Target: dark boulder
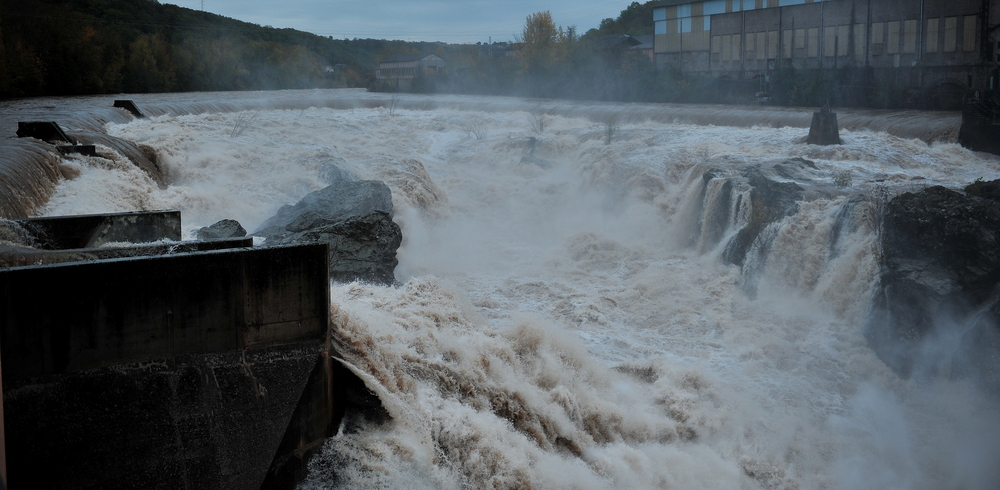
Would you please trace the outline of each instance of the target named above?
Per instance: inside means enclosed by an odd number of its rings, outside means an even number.
[[[198,240],[207,240],[244,237],[247,233],[238,221],[230,219],[223,219],[210,226],[198,229],[193,233]]]
[[[974,359],[996,359],[999,302],[997,286],[1000,279],[1000,181],[971,184],[964,194],[938,186],[916,193],[905,193],[888,202],[883,224],[881,286],[865,331],[871,346],[884,362],[904,377],[920,374],[935,375],[941,368],[949,366],[953,373],[986,372],[992,370]]]
[[[751,203],[738,203],[738,206],[752,205],[748,222],[727,245],[723,255],[723,260],[728,263],[742,266],[747,254],[755,241],[767,225],[798,212],[798,202],[803,198],[804,189],[794,182],[780,182],[765,174],[758,165],[744,169],[742,173],[751,187],[749,195]],[[812,164],[806,160],[798,159],[783,162],[782,171],[787,172],[790,166]]]
[[[272,217],[265,221],[254,235],[266,238],[265,246],[317,242],[330,243],[330,273],[332,281],[347,282],[356,280],[389,285],[395,284],[394,269],[398,263],[396,252],[402,240],[401,229],[392,220],[393,207],[390,188],[380,181],[338,179],[334,184],[307,195],[297,204],[284,206]]]

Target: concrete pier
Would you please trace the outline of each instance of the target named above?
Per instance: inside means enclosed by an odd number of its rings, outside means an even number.
[[[16,134],[19,137],[30,137],[44,141],[51,142],[62,142],[74,145],[78,142],[69,137],[57,123],[53,121],[29,121],[25,122],[18,122],[18,128]]]
[[[123,100],[115,100],[112,107],[121,108],[132,114],[135,118],[143,118],[145,117],[132,100],[127,99]]]
[[[818,112],[814,112],[809,133],[807,137],[806,142],[810,144],[823,145],[828,145],[841,144],[842,142],[839,136],[839,128],[837,118],[837,114],[831,111],[829,107],[825,107]]]

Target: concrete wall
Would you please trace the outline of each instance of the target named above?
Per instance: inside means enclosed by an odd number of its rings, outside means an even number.
[[[166,239],[177,241],[181,240],[181,213],[176,210],[162,211],[118,213],[68,216],[26,218],[14,220],[34,235],[36,248],[55,250],[91,248],[115,242],[143,243]]]
[[[299,246],[202,252],[150,258],[119,259],[0,270],[0,331],[4,380],[36,375],[55,374],[143,360],[244,349],[253,346],[322,338],[328,322],[328,277],[325,245]]]
[[[159,256],[160,255],[240,248],[248,248],[253,246],[253,237],[241,237],[200,241],[191,241],[176,243],[161,243],[146,245],[57,250],[49,250],[0,245],[0,268],[18,267],[119,258]]]
[[[0,337],[9,477],[14,488],[260,488],[266,477],[273,487],[290,487],[304,468],[304,457],[337,427],[336,411],[344,412],[344,396],[333,376],[328,335],[329,296],[328,253],[326,245],[201,252],[150,258],[121,259],[0,270]]]

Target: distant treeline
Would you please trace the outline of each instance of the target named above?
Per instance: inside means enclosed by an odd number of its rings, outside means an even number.
[[[146,92],[277,89],[325,87],[366,86],[374,74],[377,53],[400,43],[380,40],[337,40],[290,29],[263,27],[212,14],[146,0],[0,0],[0,97]],[[406,43],[408,48],[432,48],[435,43]]]
[[[370,87],[380,58],[397,53],[437,52],[449,62],[448,78],[416,85],[418,90],[475,93],[562,96],[619,100],[650,99],[638,92],[653,94],[658,76],[651,63],[615,48],[604,49],[596,43],[602,35],[626,32],[634,35],[652,33],[651,1],[644,4],[633,3],[616,19],[605,19],[597,29],[592,29],[584,36],[577,36],[574,28],[559,32],[553,25],[542,26],[539,41],[550,44],[536,51],[531,60],[482,55],[478,47],[365,39],[343,40],[324,37],[290,29],[264,27],[208,13],[146,0],[0,0],[0,97],[85,94],[280,89],[326,87]]]
[[[658,1],[632,2],[615,18],[604,19],[599,26],[579,36],[576,27],[557,27],[548,11],[528,15],[523,31],[512,44],[470,45],[366,39],[340,40],[294,30],[259,26],[205,12],[159,3],[154,0],[0,0],[0,98],[52,95],[354,87],[387,88],[374,84],[378,60],[393,54],[436,53],[448,62],[444,74],[416,79],[411,91],[506,95],[620,101],[675,102],[748,102],[756,89],[745,83],[725,83],[687,78],[671,66],[658,69],[648,55],[632,48],[635,40],[620,38],[623,33],[636,36],[653,34],[652,8]],[[815,75],[784,70],[776,76],[775,88],[782,88],[774,102],[815,104],[830,99],[849,78],[835,74]]]

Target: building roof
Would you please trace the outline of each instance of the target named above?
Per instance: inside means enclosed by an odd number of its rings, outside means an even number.
[[[641,44],[641,41],[627,34],[611,34],[609,35],[605,35],[598,39],[598,43],[599,49],[612,49],[620,46],[627,48]]]
[[[654,35],[638,35],[632,37],[640,43],[640,44],[634,46],[630,49],[638,50],[649,49],[653,49],[654,45]]]
[[[397,55],[392,55],[380,61],[380,63],[404,62],[408,62],[419,61],[432,56],[437,56],[433,54],[395,54]]]

